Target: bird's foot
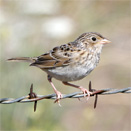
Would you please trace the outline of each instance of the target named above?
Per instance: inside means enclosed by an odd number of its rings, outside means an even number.
[[[55,99],[54,103],[58,103],[58,104],[61,108],[60,100],[60,98],[61,100],[63,96],[62,96],[61,92],[60,92],[56,90],[55,92],[57,97],[56,96],[56,101]]]
[[[82,87],[79,87],[79,88],[83,93],[85,98],[86,96],[87,98],[87,102],[88,100],[89,99],[91,94],[93,93],[91,92],[86,89]]]

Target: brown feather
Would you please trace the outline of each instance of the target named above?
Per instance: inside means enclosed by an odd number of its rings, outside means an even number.
[[[30,63],[35,62],[36,58],[26,57],[18,57],[16,58],[12,58],[8,59],[8,61],[12,61],[23,62],[29,62]]]

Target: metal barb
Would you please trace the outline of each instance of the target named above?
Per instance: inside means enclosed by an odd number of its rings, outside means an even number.
[[[94,96],[95,95],[94,108],[95,109],[97,105],[98,97],[98,95],[97,94],[93,94],[93,92],[97,90],[93,89],[92,88],[92,84],[90,80],[89,85],[89,91],[92,92],[92,96]],[[98,92],[104,92],[102,90]]]
[[[31,92],[27,95],[29,95],[29,99],[32,99],[37,98],[36,92],[35,94],[33,91],[33,84],[31,84],[30,91]],[[34,113],[36,110],[37,104],[37,100],[35,101],[34,102]]]
[[[95,109],[97,105],[98,95],[96,93],[95,98],[94,105],[94,109]]]
[[[92,91],[92,88],[91,81],[89,81],[89,91],[93,92]]]

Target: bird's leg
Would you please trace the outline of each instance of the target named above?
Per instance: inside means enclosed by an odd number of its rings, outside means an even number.
[[[60,98],[61,100],[62,96],[61,92],[58,91],[55,87],[52,81],[52,77],[48,75],[48,80],[53,88],[54,92],[56,93],[57,97],[55,101],[56,104],[56,101],[59,105],[60,106],[61,106],[59,100]]]
[[[67,82],[63,82],[63,84],[74,87],[79,89],[83,92],[84,96],[85,98],[87,93],[87,101],[92,93],[86,89],[81,86],[78,86]]]

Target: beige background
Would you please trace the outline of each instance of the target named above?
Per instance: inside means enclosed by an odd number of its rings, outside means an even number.
[[[88,76],[82,80],[74,83],[88,88],[88,83],[91,79],[94,89],[115,88],[125,88],[130,86],[130,46],[131,42],[130,35],[131,37],[130,10],[130,0],[52,0],[1,0],[0,3],[0,98],[8,97],[17,98],[28,94],[31,83],[34,83],[34,91],[38,94],[52,94],[53,90],[47,80],[46,74],[39,69],[34,67],[29,67],[27,63],[12,63],[6,62],[6,59],[13,57],[24,56],[38,56],[46,52],[54,47],[74,40],[82,33],[92,31],[99,32],[113,42],[105,46],[103,49],[100,62],[97,68]],[[130,94],[118,94],[114,95],[99,96],[97,108],[94,111],[93,106],[94,98],[89,99],[87,104],[83,98],[81,102],[76,99],[66,99],[61,101],[62,107],[60,107],[51,100],[43,100],[38,103],[38,107],[35,113],[33,111],[33,103],[21,104],[0,105],[0,130],[54,130],[77,131],[88,130],[93,131],[122,130],[126,131],[131,130],[131,113]],[[80,91],[74,88],[67,87],[56,80],[53,81],[57,89],[63,93],[67,94]]]

